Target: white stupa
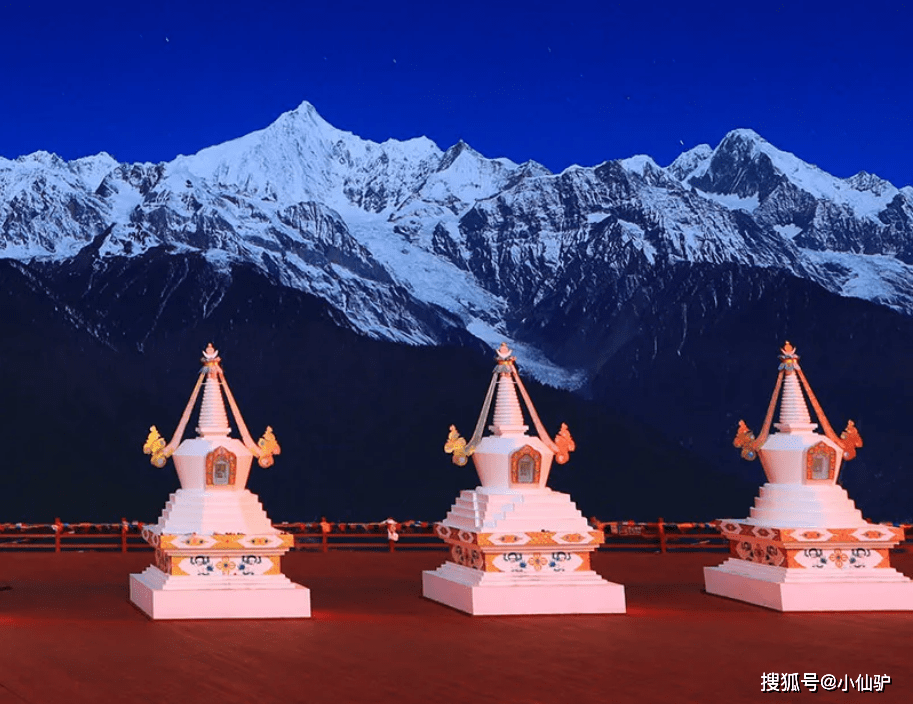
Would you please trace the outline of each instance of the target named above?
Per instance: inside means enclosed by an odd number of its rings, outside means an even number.
[[[741,421],[734,444],[748,461],[760,456],[768,481],[762,488],[748,519],[722,519],[720,529],[729,542],[733,556],[719,566],[704,569],[707,592],[783,611],[913,610],[913,582],[890,566],[890,548],[904,539],[903,528],[868,523],[837,481],[842,462],[853,458],[863,442],[851,420],[839,438],[830,426],[802,370],[795,349],[787,342],[781,350],[778,378],[761,433],[756,438]],[[825,433],[816,433],[803,393],[803,387]],[[780,397],[780,420],[773,435],[768,432]]]
[[[156,525],[144,527],[143,536],[155,549],[155,565],[130,576],[130,600],[153,619],[255,618],[310,617],[310,590],[290,581],[280,571],[280,558],[294,544],[292,535],[275,530],[256,496],[245,488],[254,455],[261,467],[270,467],[280,448],[269,426],[258,444],[253,442],[224,377],[217,351],[210,344],[203,354],[203,368],[176,431],[168,446],[153,425],[144,448],[154,466],[163,467],[169,455],[173,457],[182,488],[173,493]],[[203,394],[196,437],[180,442],[202,386]],[[229,403],[242,440],[232,438],[222,392]]]
[[[451,559],[436,570],[423,572],[423,596],[474,615],[588,613],[622,613],[626,610],[623,586],[606,581],[590,568],[590,555],[604,539],[602,531],[593,530],[567,494],[555,492],[546,486],[553,457],[561,464],[566,463],[575,444],[564,424],[555,440],[548,438],[516,369],[511,351],[503,343],[498,351],[497,363],[473,437],[468,444],[452,425],[445,450],[453,454],[453,462],[463,467],[471,455],[482,486],[462,492],[445,519],[434,527],[438,536],[451,545]],[[538,438],[528,435],[517,393],[521,394],[538,433]],[[481,437],[497,387],[491,434]]]

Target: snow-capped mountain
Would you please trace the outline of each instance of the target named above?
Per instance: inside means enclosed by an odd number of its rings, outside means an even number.
[[[864,298],[910,315],[913,305],[913,188],[899,189],[869,173],[838,179],[772,146],[751,130],[734,130],[714,149],[704,144],[687,151],[664,169],[646,155],[553,174],[535,162],[518,165],[506,159],[487,159],[462,142],[443,152],[427,138],[374,143],[330,126],[306,102],[265,129],[163,164],[117,164],[107,153],[68,163],[41,151],[12,161],[0,159],[0,257],[35,263],[63,263],[91,244],[100,267],[115,257],[133,257],[159,246],[174,252],[198,252],[223,272],[233,263],[250,262],[278,284],[318,295],[339,312],[339,320],[370,336],[416,344],[437,344],[460,328],[490,344],[505,338],[522,348],[537,376],[562,386],[582,385],[589,374],[587,368],[568,368],[542,340],[525,339],[518,321],[531,316],[543,300],[621,306],[623,302],[592,299],[602,285],[657,266],[726,264],[780,271],[815,283],[839,295]]]
[[[622,453],[628,462],[666,468],[666,460],[642,460],[643,449],[664,441],[678,448],[681,465],[729,463],[729,435],[740,415],[763,412],[775,350],[787,334],[810,359],[809,378],[826,386],[821,402],[883,434],[887,449],[872,449],[873,470],[897,478],[906,436],[897,411],[896,390],[913,382],[902,360],[906,343],[913,344],[913,187],[897,188],[870,173],[839,179],[773,146],[751,130],[734,130],[715,147],[699,144],[664,167],[644,155],[552,173],[538,163],[486,158],[461,142],[443,151],[426,138],[374,143],[330,126],[307,102],[264,129],[162,164],[121,164],[105,153],[68,163],[44,151],[0,163],[0,312],[21,338],[0,339],[0,362],[42,373],[44,363],[17,350],[41,340],[48,316],[59,326],[89,334],[111,358],[187,343],[206,332],[245,343],[248,334],[302,345],[300,334],[316,317],[370,339],[427,349],[493,347],[505,339],[515,350],[526,374],[555,387],[587,399],[643,427],[641,450]],[[884,516],[899,517],[899,478],[858,489],[871,492]],[[393,361],[365,363],[385,388]],[[421,393],[401,390],[403,409],[423,406]],[[880,373],[858,384],[877,347]],[[423,361],[417,375],[447,375]],[[361,358],[345,337],[349,358]],[[589,430],[597,445],[605,431]]]

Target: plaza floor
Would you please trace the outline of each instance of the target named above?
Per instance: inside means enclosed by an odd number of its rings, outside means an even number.
[[[628,614],[597,616],[471,617],[421,597],[421,570],[436,568],[445,558],[444,552],[333,552],[293,553],[282,560],[286,575],[311,589],[313,618],[305,620],[150,621],[128,602],[128,575],[149,565],[152,553],[0,553],[0,615],[0,704],[67,702],[144,703],[384,703],[421,704],[463,702],[482,704],[677,702],[723,703],[756,702],[913,702],[913,612],[781,613],[703,593],[702,567],[722,563],[725,555],[708,553],[640,554],[605,552],[594,555],[594,569],[626,587]],[[762,672],[837,676],[888,675],[893,679],[880,694],[849,691],[762,692]],[[893,557],[896,568],[913,575],[913,553]]]

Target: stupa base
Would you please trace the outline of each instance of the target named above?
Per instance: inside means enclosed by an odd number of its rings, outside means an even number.
[[[780,611],[913,611],[913,581],[893,568],[878,568],[845,572],[775,567],[732,558],[717,567],[704,567],[705,588],[708,593],[738,600]]]
[[[169,577],[153,566],[141,573],[130,575],[130,601],[153,620],[166,619],[220,619],[307,618],[311,616],[309,589],[294,583],[283,576],[245,579],[244,584],[238,584],[237,577],[231,581],[215,578]]]
[[[624,586],[606,581],[593,571],[582,571],[541,577],[487,572],[447,562],[436,570],[422,572],[423,596],[471,615],[599,614],[626,613]]]

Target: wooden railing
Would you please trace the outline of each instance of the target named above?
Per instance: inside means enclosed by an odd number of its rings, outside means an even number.
[[[98,550],[111,551],[116,550],[121,552],[151,550],[150,546],[143,539],[141,533],[143,524],[122,519],[121,523],[64,523],[58,518],[51,524],[0,524],[0,550],[31,550],[60,552],[64,550]]]
[[[324,552],[331,550],[443,550],[447,547],[434,533],[433,523],[416,521],[398,522],[391,526],[386,522],[364,523],[319,521],[308,523],[274,523],[277,529],[294,535],[294,550]],[[0,551],[84,551],[88,550],[130,552],[152,550],[142,537],[143,523],[124,519],[119,523],[64,523],[59,518],[48,524],[0,524]],[[673,552],[689,551],[728,552],[728,543],[717,530],[718,521],[702,523],[682,523],[666,522],[661,518],[654,522],[617,521],[604,522],[591,517],[590,524],[604,532],[605,542],[600,549],[608,551]],[[913,525],[901,524],[908,538],[913,534]],[[901,543],[894,552],[906,552],[906,543]],[[396,539],[391,539],[390,527],[396,534]]]
[[[601,549],[611,551],[618,550],[651,551],[662,553],[684,551],[729,552],[729,543],[722,536],[717,527],[719,522],[693,523],[681,523],[665,522],[661,517],[655,522],[640,522],[626,521],[605,523],[591,517],[590,524],[603,530],[606,540]]]

